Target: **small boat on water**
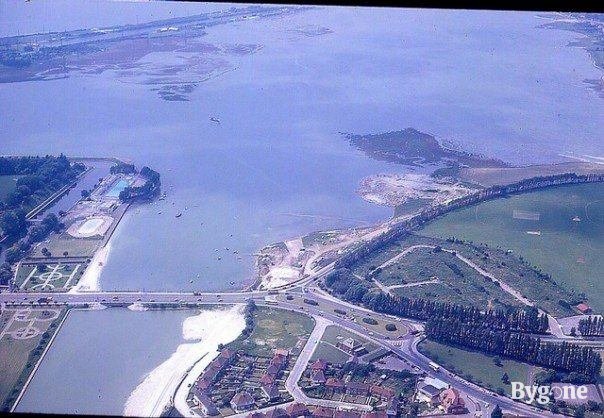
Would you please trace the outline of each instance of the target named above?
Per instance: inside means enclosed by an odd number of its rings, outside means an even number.
[[[182,216],[182,213],[179,213],[174,217],[179,218]]]
[[[213,117],[210,117],[210,119],[211,121],[216,123],[219,124],[221,123],[219,118],[215,117],[211,116]]]

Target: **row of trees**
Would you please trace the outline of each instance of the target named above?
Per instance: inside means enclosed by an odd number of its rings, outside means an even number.
[[[439,317],[430,319],[426,322],[425,331],[427,336],[432,340],[461,347],[474,349],[491,354],[501,355],[514,359],[558,370],[577,373],[584,377],[585,381],[594,382],[599,377],[602,360],[598,352],[592,348],[569,343],[543,343],[540,339],[527,334],[505,330],[499,330],[469,322],[454,317],[448,318]]]
[[[42,221],[32,226],[25,237],[19,240],[12,246],[6,250],[5,258],[7,263],[15,263],[25,256],[25,255],[31,248],[34,243],[43,241],[52,232],[58,232],[63,226],[56,215],[52,213],[48,213]]]
[[[375,311],[397,316],[426,320],[433,318],[455,318],[463,322],[499,330],[511,330],[532,333],[545,333],[548,328],[547,315],[539,313],[537,309],[533,307],[521,309],[511,308],[507,310],[491,310],[484,312],[475,307],[461,305],[420,298],[414,299],[388,294],[378,291],[373,291],[366,282],[352,275],[348,269],[336,269],[325,277],[325,285],[340,297],[352,303],[362,304]]]
[[[584,336],[604,336],[604,317],[600,316],[588,316],[588,317],[579,321],[578,327],[578,331]]]

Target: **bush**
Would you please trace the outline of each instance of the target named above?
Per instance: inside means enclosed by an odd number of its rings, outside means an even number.
[[[378,323],[375,319],[366,317],[362,319],[362,321],[368,324],[373,325],[377,325]]]
[[[397,330],[397,328],[395,324],[389,323],[390,324],[386,324],[385,329],[390,332],[392,332]]]

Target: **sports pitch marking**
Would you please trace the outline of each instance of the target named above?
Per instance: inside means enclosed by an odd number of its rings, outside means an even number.
[[[75,275],[81,266],[81,264],[76,264],[73,270],[69,275],[62,271],[67,266],[64,264],[59,264],[52,266],[48,266],[51,270],[36,274],[38,271],[38,266],[35,266],[21,285],[19,289],[25,289],[28,282],[34,277],[42,282],[32,286],[29,289],[38,291],[53,290],[57,288],[55,285],[57,281],[60,281],[67,277],[67,279],[63,285],[58,288],[68,288],[70,285]]]

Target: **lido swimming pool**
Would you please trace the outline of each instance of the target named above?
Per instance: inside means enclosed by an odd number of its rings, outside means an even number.
[[[111,189],[106,193],[106,196],[113,197],[119,197],[120,192],[129,186],[129,182],[125,180],[121,179],[113,185]]]

